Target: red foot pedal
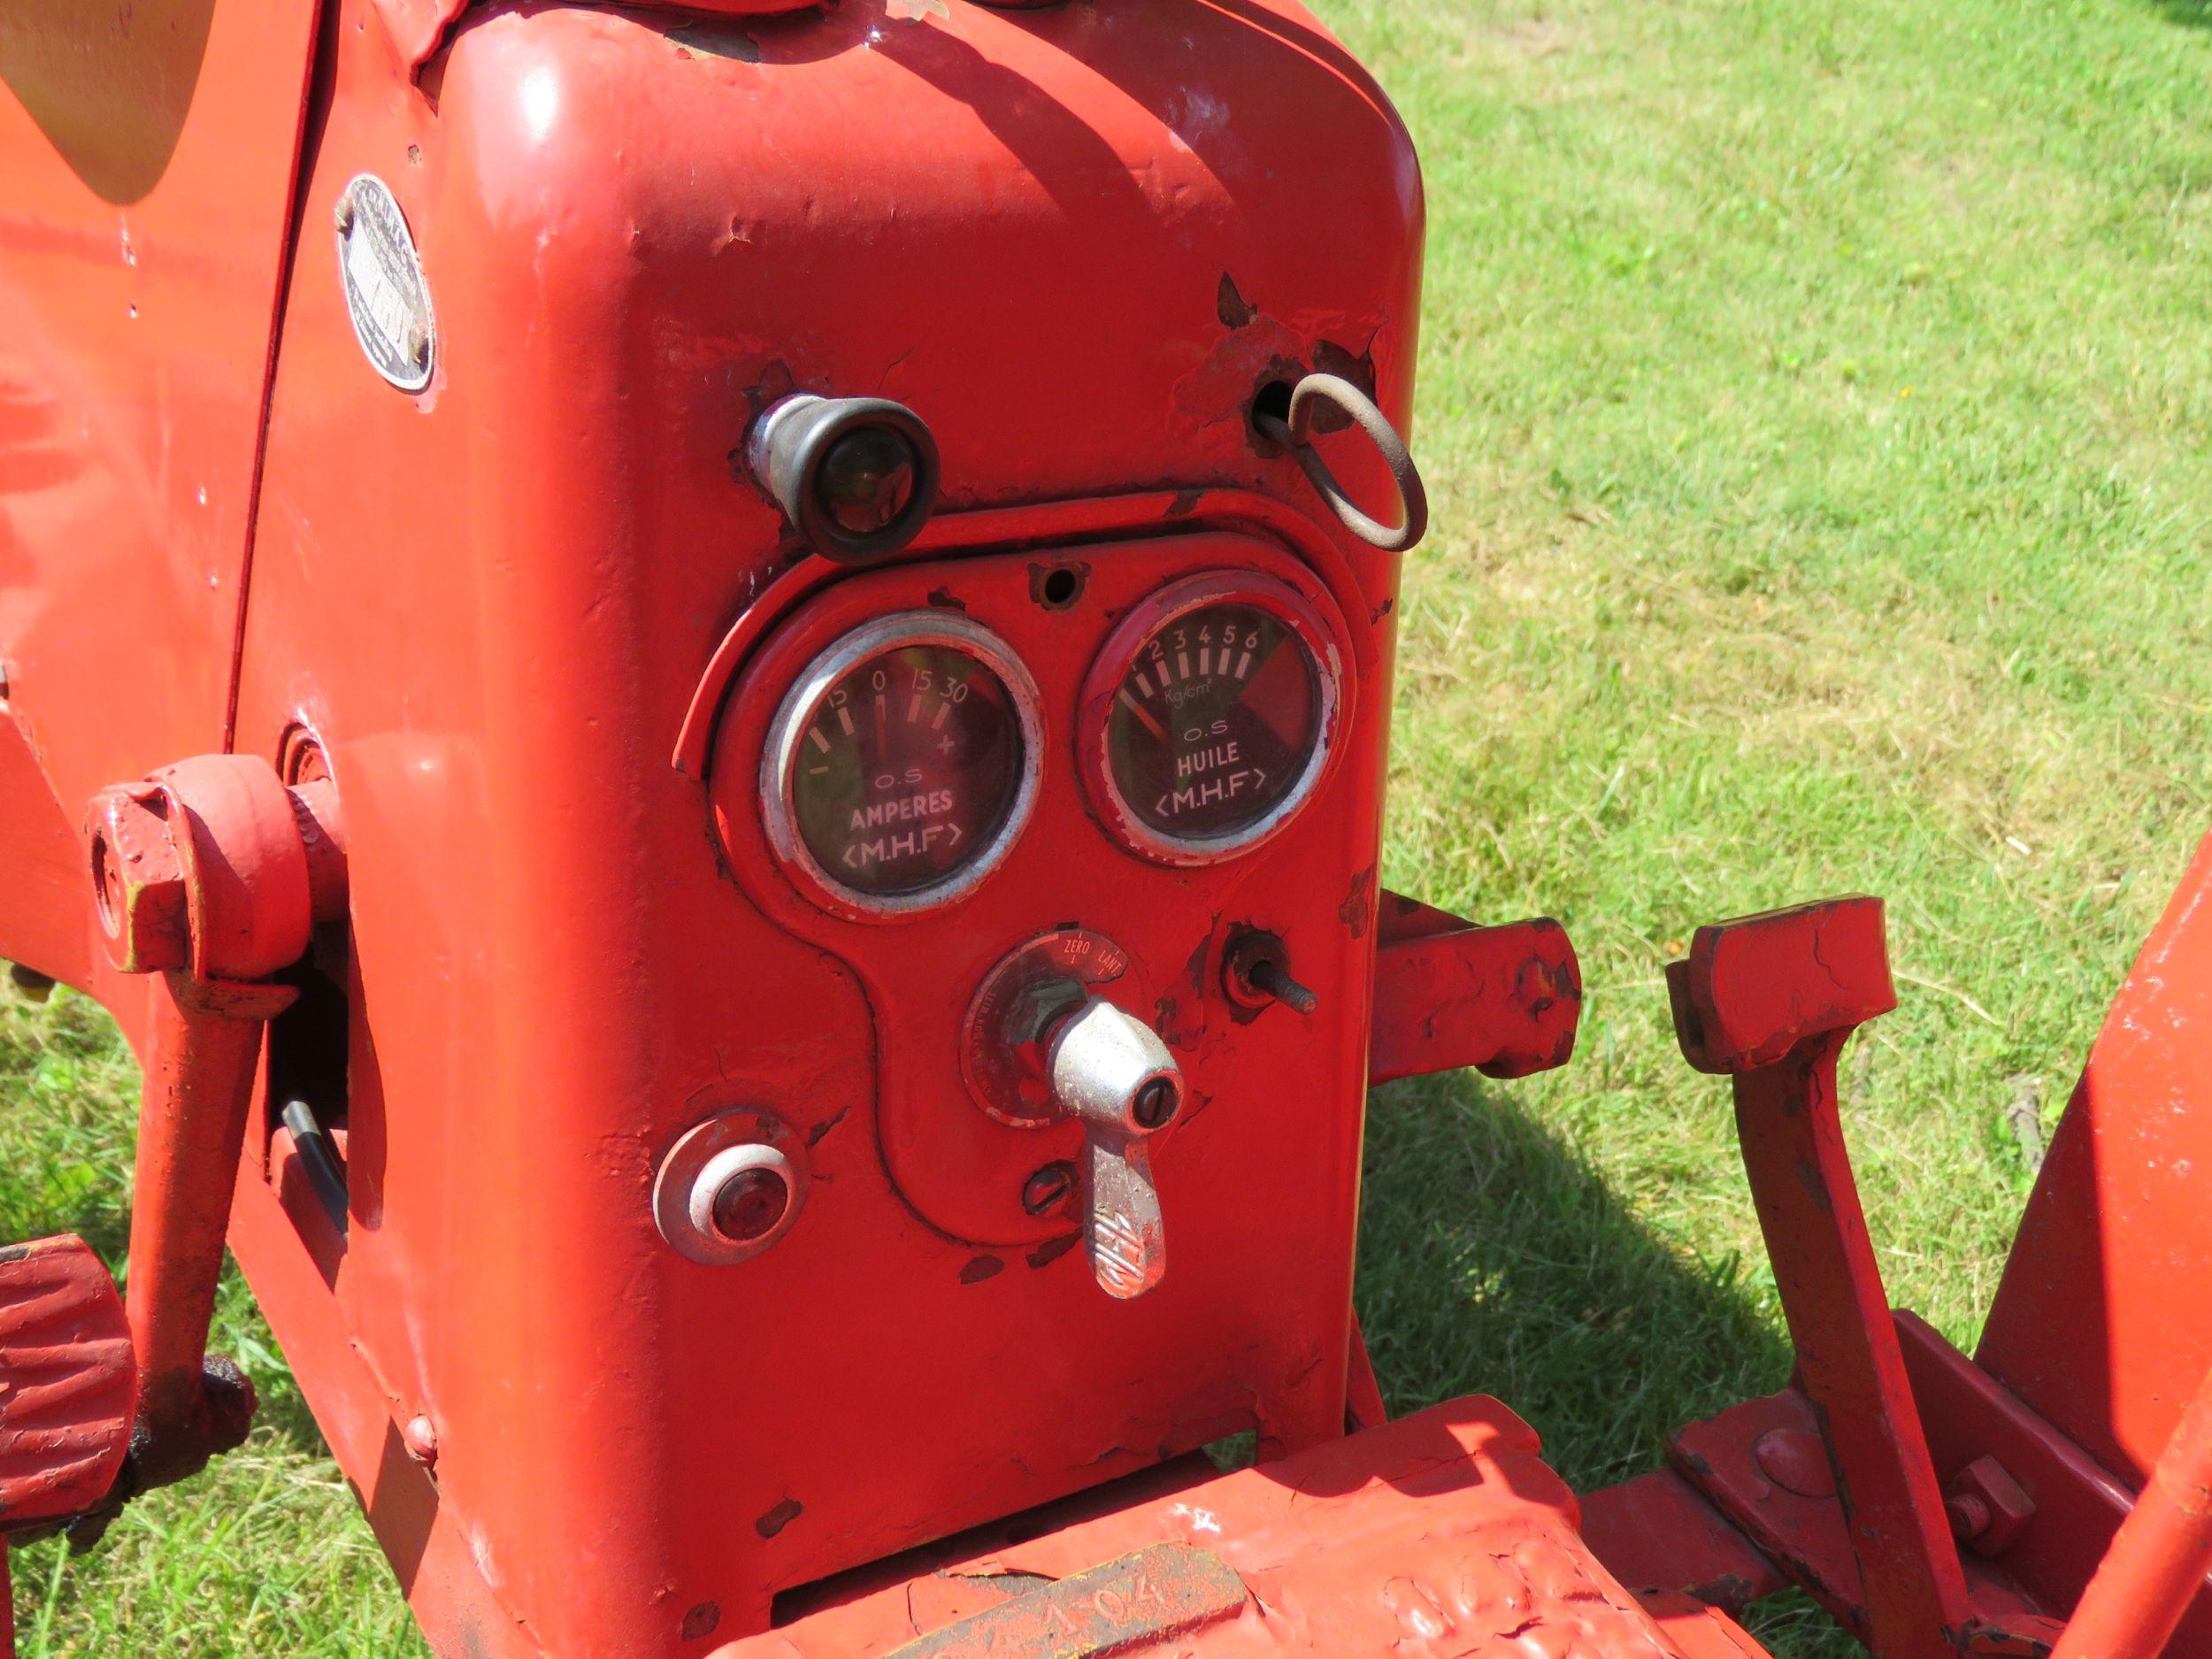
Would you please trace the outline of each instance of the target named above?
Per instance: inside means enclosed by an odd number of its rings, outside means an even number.
[[[136,1406],[136,1378],[121,1299],[100,1257],[79,1238],[65,1235],[0,1249],[0,1527],[9,1531],[73,1515],[96,1504],[112,1488],[127,1451]]]
[[[107,1495],[120,1472],[130,1441],[137,1404],[137,1380],[124,1308],[116,1286],[96,1253],[73,1234],[0,1248],[0,1532],[18,1532],[88,1509]],[[0,1659],[14,1659],[12,1608],[4,1542],[0,1542]]]

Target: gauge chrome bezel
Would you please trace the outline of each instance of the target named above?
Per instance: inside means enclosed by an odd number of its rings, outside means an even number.
[[[864,919],[893,919],[935,911],[966,896],[1003,863],[1028,822],[1039,795],[1045,741],[1040,693],[1029,671],[1002,638],[965,618],[927,610],[902,611],[872,620],[846,633],[812,658],[788,687],[769,727],[761,761],[759,795],[764,830],[772,854],[804,894],[835,914]],[[958,650],[998,676],[1014,711],[1023,750],[1015,793],[999,828],[963,863],[934,883],[897,893],[871,894],[841,881],[816,858],[799,830],[794,790],[800,744],[824,698],[846,673],[887,650],[933,644]]]
[[[1338,748],[1345,675],[1336,633],[1316,602],[1278,577],[1248,571],[1216,570],[1177,579],[1138,603],[1109,635],[1086,675],[1080,697],[1079,771],[1095,816],[1125,848],[1154,861],[1184,867],[1213,864],[1253,851],[1283,832],[1312,796],[1331,768]],[[1262,609],[1285,626],[1305,655],[1317,687],[1315,741],[1291,789],[1263,817],[1217,835],[1184,837],[1169,834],[1148,825],[1129,804],[1114,773],[1108,735],[1114,701],[1134,661],[1161,629],[1195,610],[1223,602]]]

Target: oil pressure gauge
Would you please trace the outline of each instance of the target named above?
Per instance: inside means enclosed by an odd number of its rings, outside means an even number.
[[[761,776],[764,821],[772,847],[787,869],[834,910],[867,918],[906,914],[946,903],[970,890],[1001,861],[1019,833],[1035,797],[1041,742],[1035,685],[1020,662],[997,636],[961,617],[913,611],[880,618],[844,635],[811,662],[781,700],[764,750]]]
[[[1086,783],[1100,817],[1133,849],[1170,864],[1202,864],[1246,851],[1276,834],[1306,802],[1325,768],[1341,696],[1340,659],[1332,634],[1316,606],[1286,582],[1251,573],[1223,572],[1184,579],[1137,605],[1109,639],[1087,677],[1082,699]]]

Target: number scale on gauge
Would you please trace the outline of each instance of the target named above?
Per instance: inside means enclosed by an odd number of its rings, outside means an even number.
[[[1318,720],[1317,678],[1309,653],[1292,631],[1269,611],[1248,603],[1227,600],[1204,605],[1165,623],[1133,657],[1117,692],[1109,726],[1109,753],[1116,782],[1127,807],[1151,829],[1182,840],[1228,836],[1264,818],[1295,787],[1313,754]]]
[[[1013,803],[1024,764],[1021,729],[1005,684],[989,667],[954,645],[917,642],[873,655],[839,678],[817,703],[797,748],[790,794],[798,831],[815,858],[839,881],[864,894],[898,894],[928,887],[957,869],[999,828]]]

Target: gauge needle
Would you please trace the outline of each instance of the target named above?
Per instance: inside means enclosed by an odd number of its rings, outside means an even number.
[[[1164,743],[1169,741],[1169,734],[1164,726],[1125,688],[1120,695],[1120,700],[1157,740]]]

